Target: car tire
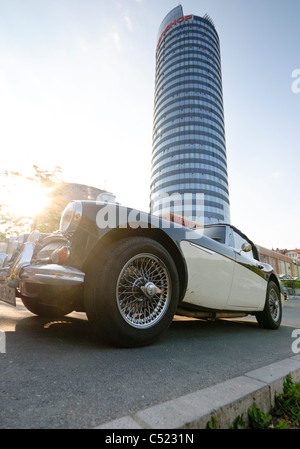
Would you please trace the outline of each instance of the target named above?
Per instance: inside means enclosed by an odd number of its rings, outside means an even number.
[[[179,295],[179,281],[176,267],[172,258],[162,245],[152,239],[141,237],[132,237],[115,242],[108,249],[104,257],[100,254],[95,258],[92,266],[88,271],[86,275],[84,294],[84,302],[86,314],[94,332],[100,337],[111,344],[123,347],[138,347],[152,344],[166,332],[171,323],[177,308]]]
[[[270,281],[268,285],[265,306],[263,311],[256,314],[256,318],[260,327],[267,329],[279,329],[282,319],[282,308],[281,297],[279,289],[276,283]]]

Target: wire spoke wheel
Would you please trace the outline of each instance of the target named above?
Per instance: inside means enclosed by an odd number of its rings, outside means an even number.
[[[171,279],[167,268],[163,261],[158,257],[151,254],[144,253],[135,256],[126,263],[121,272],[118,279],[116,289],[116,297],[117,303],[121,316],[127,323],[136,328],[145,329],[154,326],[164,315],[169,305],[171,298]]]
[[[175,262],[169,252],[158,242],[150,238],[139,236],[135,236],[117,240],[110,244],[106,250],[97,254],[85,281],[84,304],[88,319],[96,335],[108,342],[121,347],[139,347],[152,344],[164,335],[171,324],[178,306],[180,290],[179,277]]]
[[[270,313],[274,322],[277,322],[280,316],[280,304],[279,299],[276,293],[275,289],[271,289],[269,295],[269,303]]]
[[[280,293],[278,286],[274,281],[270,281],[267,288],[267,292],[265,306],[263,311],[256,313],[256,317],[259,325],[263,328],[268,329],[277,329],[280,327],[282,319],[282,307]]]

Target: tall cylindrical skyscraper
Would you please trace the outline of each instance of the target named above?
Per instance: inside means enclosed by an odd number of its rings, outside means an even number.
[[[160,26],[157,40],[153,137],[151,191],[150,201],[151,212],[157,215],[173,212],[205,224],[230,222],[230,215],[223,103],[221,63],[219,38],[212,20],[207,15],[202,18],[194,15],[184,15],[182,6],[178,6],[167,15]],[[188,200],[183,202],[185,210],[181,210],[178,204],[168,201],[168,197],[176,194],[185,195]],[[202,198],[201,211],[199,215],[199,198]]]

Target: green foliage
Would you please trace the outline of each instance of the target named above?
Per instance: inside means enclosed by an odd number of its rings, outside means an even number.
[[[248,415],[251,429],[288,429],[288,425],[286,421],[282,419],[277,423],[275,424],[276,419],[275,418],[275,414],[273,410],[271,413],[266,413],[262,412],[259,408],[258,409],[254,401],[252,409],[248,409]]]
[[[290,288],[295,288],[299,289],[300,287],[300,281],[288,280],[286,281],[282,281],[282,283],[285,287]]]
[[[285,419],[282,419],[277,425],[272,428],[282,430],[287,429],[289,428],[288,424]]]
[[[300,383],[293,382],[291,374],[289,374],[286,378],[283,384],[283,393],[275,396],[275,401],[276,405],[274,410],[269,413],[262,412],[257,406],[254,401],[252,407],[248,409],[249,426],[253,429],[300,429]],[[246,429],[247,425],[244,419],[240,414],[235,420],[230,428],[231,429]],[[218,429],[217,420],[214,415],[207,424],[206,429]]]
[[[243,415],[240,415],[234,420],[233,425],[229,428],[232,429],[237,430],[241,429],[245,429],[246,427],[246,423],[244,419]]]
[[[251,427],[255,429],[265,429],[272,428],[277,429],[300,428],[300,383],[293,382],[291,374],[289,374],[286,378],[283,384],[283,393],[275,396],[275,408],[271,413],[273,414],[266,414],[260,411],[254,402],[252,409],[248,411]],[[275,425],[273,425],[275,418],[280,421]]]
[[[206,428],[212,430],[212,429],[214,430],[218,429],[217,422],[217,420],[215,416],[212,416],[210,421],[207,424]]]
[[[252,408],[253,409],[248,409],[248,414],[250,422],[251,427],[254,429],[266,429],[270,427],[272,420],[272,415],[261,411],[257,407],[255,402],[254,401]]]
[[[276,404],[276,415],[282,417],[292,425],[290,426],[300,427],[300,383],[294,383],[290,373],[285,380],[283,387],[283,393],[275,398]]]

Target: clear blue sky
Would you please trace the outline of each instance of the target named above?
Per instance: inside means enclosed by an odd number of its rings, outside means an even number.
[[[17,170],[25,172],[34,164],[51,171],[57,164],[62,167],[64,180],[89,184],[112,191],[122,204],[148,210],[149,196],[155,57],[156,37],[160,23],[169,10],[178,5],[178,1],[166,0],[0,0],[0,133],[1,163],[0,170]],[[300,67],[300,0],[257,0],[182,0],[185,14],[203,15],[207,12],[214,21],[221,40],[225,116],[232,222],[257,243],[265,247],[300,248],[300,95],[292,92],[292,72]]]

